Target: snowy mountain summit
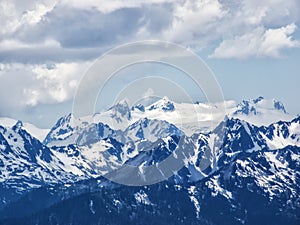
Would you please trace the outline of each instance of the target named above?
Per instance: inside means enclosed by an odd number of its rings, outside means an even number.
[[[159,100],[153,104],[147,107],[147,108],[149,111],[154,110],[161,110],[166,112],[170,111],[170,112],[175,110],[174,102],[170,101],[166,96],[164,97],[160,100]]]
[[[240,103],[237,106],[237,110],[232,114],[235,115],[260,115],[266,113],[266,110],[272,110],[276,111],[276,110],[285,114],[287,114],[287,113],[284,106],[281,102],[274,99],[272,100],[267,100],[260,96],[256,99],[244,100]]]

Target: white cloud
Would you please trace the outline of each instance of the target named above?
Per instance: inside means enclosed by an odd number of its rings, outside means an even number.
[[[300,47],[300,42],[292,39],[292,35],[295,31],[297,27],[295,24],[291,24],[277,29],[267,29],[265,33],[259,51],[259,55],[278,57],[281,49],[287,48]]]
[[[280,57],[280,50],[287,48],[298,47],[299,45],[299,41],[293,40],[291,36],[296,29],[296,24],[291,24],[284,27],[281,27],[277,29],[266,29],[262,27],[257,28],[251,32],[240,36],[236,36],[234,39],[224,40],[214,52],[212,57],[221,58],[236,58],[259,57]]]
[[[0,87],[2,95],[0,96],[10,96],[10,101],[8,101],[4,98],[0,98],[0,106],[2,102],[9,108],[13,108],[16,104],[18,108],[31,107],[35,106],[38,104],[51,104],[64,102],[72,99],[80,79],[83,75],[90,63],[86,62],[84,63],[64,63],[36,65],[12,64],[1,64],[0,69],[0,76],[1,80]]]
[[[256,20],[260,23],[269,24],[274,25],[279,24],[283,25],[284,24],[293,22],[299,18],[300,2],[297,0],[254,0],[248,1],[250,0],[243,0],[241,7],[240,16],[248,19],[252,18],[252,20]]]
[[[163,37],[168,40],[178,42],[184,44],[194,44],[201,41],[210,35],[214,38],[214,30],[216,30],[219,23],[222,18],[226,15],[226,11],[218,0],[202,0],[198,1],[190,0],[186,0],[183,5],[180,1],[175,6],[172,26],[163,33]]]
[[[45,15],[53,9],[57,2],[56,0],[45,0],[37,2],[38,1],[30,0],[23,3],[16,0],[2,0],[0,3],[0,24],[1,26],[0,35],[7,35],[11,34],[21,28],[25,26],[32,26],[36,24],[42,20]]]
[[[29,56],[23,52],[11,51],[16,48],[26,47],[26,52],[31,48],[35,54],[40,49],[45,52],[44,57],[37,57],[44,60],[49,52],[54,52],[52,48],[44,49],[50,40],[56,44],[55,49],[61,54],[57,55],[57,62],[70,60],[70,49],[96,48],[111,47],[125,42],[145,39],[161,39],[174,42],[197,49],[217,47],[216,53],[221,44],[247,42],[247,38],[259,35],[275,27],[285,27],[289,24],[297,24],[299,18],[300,2],[296,0],[243,0],[239,1],[229,0],[180,0],[176,1],[166,0],[151,0],[147,1],[137,0],[129,0],[125,1],[117,0],[106,1],[100,0],[88,0],[84,1],[74,0],[44,0],[39,2],[31,0],[23,4],[13,0],[2,0],[0,4],[0,24],[2,28],[0,32],[0,61],[8,61],[2,58],[15,56],[18,62],[25,58],[25,63],[34,61],[28,60]],[[264,55],[272,57],[276,56],[280,52],[276,50],[295,46],[285,43],[274,47],[274,51]],[[257,56],[263,53],[257,52],[248,56]],[[48,55],[53,60],[53,53]],[[293,33],[286,35],[291,38]],[[257,42],[264,39],[256,38]],[[1,52],[3,49],[10,52]]]
[[[19,23],[19,16],[15,8],[15,6],[12,2],[6,1],[1,1],[0,4],[0,23],[1,27],[0,31],[0,35],[7,33],[13,32],[18,27]]]
[[[157,39],[171,41],[197,49],[207,48],[213,51],[212,57],[225,58],[272,57],[280,57],[280,53],[285,49],[299,47],[299,40],[294,40],[296,27],[299,23],[300,0],[180,0],[176,1],[170,0],[129,0],[125,1],[119,0],[104,1],[100,0],[29,0],[25,1],[13,0],[0,0],[0,63],[0,105],[6,105],[0,111],[13,112],[16,108],[37,107],[44,104],[52,104],[66,102],[72,98],[79,78],[91,61],[110,48],[126,42],[144,39]]]
[[[172,26],[165,30],[162,34],[163,38],[172,41],[188,46],[190,45],[195,49],[201,49],[206,47],[219,46],[215,50],[213,55],[223,57],[220,52],[226,47],[226,51],[224,57],[250,57],[264,56],[271,57],[278,57],[281,49],[297,47],[297,41],[293,41],[292,37],[299,19],[300,2],[296,0],[255,0],[251,1],[245,0],[240,1],[200,0],[184,0],[186,1],[174,3],[174,9]],[[280,27],[275,30],[274,27]],[[270,36],[276,35],[276,38]]]
[[[33,74],[34,73],[36,81],[40,86],[35,86],[30,89],[30,93],[33,93],[32,96],[27,96],[30,101],[31,104],[33,98],[35,104],[39,103],[59,102],[63,102],[68,100],[73,97],[79,80],[84,73],[89,63],[57,63],[59,64],[47,65],[40,65],[32,69]]]
[[[33,10],[29,10],[24,14],[22,16],[21,21],[26,24],[33,25],[39,23],[48,12],[52,11],[55,5],[55,2],[54,2],[51,4],[47,5],[39,3],[36,4],[34,9]]]

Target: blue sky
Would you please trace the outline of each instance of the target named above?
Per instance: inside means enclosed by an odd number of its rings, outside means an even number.
[[[188,48],[200,56],[214,72],[223,90],[225,99],[241,100],[261,96],[279,99],[285,104],[288,111],[294,114],[300,113],[298,101],[300,94],[299,84],[300,34],[299,22],[300,2],[296,0],[185,0],[172,1],[168,0],[128,0],[124,1],[116,0],[51,0],[33,1],[1,0],[0,5],[0,115],[29,121],[43,127],[51,126],[59,116],[66,114],[72,110],[72,99],[82,76],[97,58],[107,51],[121,44],[137,41],[151,39],[170,41]]]

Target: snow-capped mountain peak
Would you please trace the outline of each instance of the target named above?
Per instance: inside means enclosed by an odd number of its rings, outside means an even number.
[[[138,110],[141,112],[145,112],[145,106],[139,103],[140,104],[137,104],[131,107],[132,112],[133,111]]]
[[[287,113],[284,106],[281,102],[274,99],[268,100],[265,99],[261,96],[255,99],[245,100],[244,100],[240,103],[237,106],[237,110],[232,114],[235,115],[259,115],[264,113],[264,110],[270,110],[279,111],[285,114]]]
[[[264,100],[264,97],[260,96],[257,98],[252,100],[254,104],[256,104],[261,101]]]
[[[244,100],[235,107],[231,108],[231,112],[228,114],[232,117],[241,119],[256,125],[258,126],[265,125],[265,126],[280,120],[290,120],[294,117],[292,115],[288,114],[284,106],[281,102],[274,99],[265,99],[262,97],[255,98],[257,99]]]
[[[41,141],[43,141],[47,134],[49,133],[50,129],[43,129],[36,126],[30,123],[10,118],[2,117],[0,119],[0,125],[7,128],[18,127],[24,129],[29,133],[36,138]]]
[[[132,119],[131,118],[131,111],[128,104],[126,100],[124,99],[113,106],[108,110],[111,111],[111,117],[115,119],[118,123],[121,123],[123,119],[124,118],[128,120]]]
[[[285,113],[286,115],[287,112],[282,102],[274,100],[273,99],[274,104],[274,108]]]
[[[13,127],[14,130],[18,130],[23,128],[23,122],[20,120],[19,119]]]
[[[151,105],[147,107],[147,110],[161,110],[167,112],[171,112],[175,110],[175,108],[174,103],[165,96],[166,97],[164,97]]]
[[[65,140],[73,134],[76,128],[77,127],[83,124],[83,123],[80,119],[76,118],[75,117],[72,113],[69,114],[64,116],[59,119],[47,135],[43,142],[46,145],[52,142],[56,141],[60,141]]]

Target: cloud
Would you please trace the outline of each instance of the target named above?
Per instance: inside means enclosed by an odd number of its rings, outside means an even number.
[[[160,39],[178,43],[198,50],[215,47],[216,53],[221,43],[231,42],[236,39],[247,39],[247,36],[252,36],[254,32],[260,33],[276,27],[285,27],[289,24],[297,24],[299,17],[300,3],[296,0],[255,0],[251,1],[245,0],[238,1],[228,0],[182,0],[178,1],[162,0],[152,0],[148,1],[134,0],[122,1],[118,0],[106,1],[98,0],[94,1],[64,0],[58,1],[54,0],[28,1],[28,6],[19,3],[15,0],[9,1],[5,0],[0,2],[0,24],[2,28],[0,32],[0,59],[5,62],[44,63],[48,61],[63,62],[69,62],[73,60],[90,60],[102,54],[105,50],[123,43],[146,39]],[[7,48],[8,41],[17,45],[11,45]],[[50,46],[48,42],[56,43],[56,46]],[[262,53],[249,54],[254,57]],[[276,55],[275,53],[265,55],[272,57]],[[282,45],[281,50],[288,45]],[[6,42],[6,48],[2,47]],[[287,36],[292,37],[293,33]]]
[[[159,37],[162,30],[169,26],[172,21],[172,13],[171,6],[164,3],[151,5],[139,3],[139,7],[125,7],[107,11],[105,13],[95,8],[83,8],[60,2],[52,5],[48,7],[35,5],[34,10],[30,10],[24,15],[31,15],[21,22],[15,22],[14,27],[0,36],[0,59],[9,62],[14,62],[35,63],[39,63],[44,59],[44,63],[50,60],[58,62],[74,60],[85,60],[98,57],[106,50],[120,44],[137,40]],[[8,25],[8,18],[4,17],[4,22],[6,19]],[[19,20],[22,17],[18,16]]]
[[[211,57],[222,58],[237,58],[280,57],[285,49],[299,47],[299,40],[295,40],[297,27],[299,23],[300,0],[292,0],[179,0],[175,1],[171,0],[112,0],[108,1],[98,0],[29,0],[25,1],[13,0],[0,0],[0,105],[6,105],[0,109],[0,114],[7,114],[50,105],[68,102],[73,96],[76,84],[89,63],[110,49],[121,44],[146,39],[156,39],[174,42],[198,51],[211,52]]]
[[[241,5],[241,9],[238,14],[242,19],[243,17],[250,22],[254,22],[257,21],[257,24],[263,24],[267,26],[281,26],[298,21],[300,16],[299,14],[300,6],[300,2],[297,0],[252,0],[250,1],[244,0]]]
[[[0,35],[7,35],[11,34],[24,26],[26,27],[32,26],[39,23],[48,12],[52,11],[55,5],[56,5],[56,1],[50,0],[44,0],[37,2],[33,0],[29,0],[25,3],[15,0],[2,0],[0,3],[0,18],[1,18],[0,22],[1,28]]]
[[[110,49],[108,46],[104,47],[86,48],[65,48],[61,47],[59,43],[51,40],[44,42],[44,44],[29,44],[12,40],[7,40],[0,43],[0,62],[5,63],[11,63],[34,64],[43,64],[51,62],[57,63],[62,62],[67,62],[65,63],[73,62],[88,61],[93,60],[98,57],[103,53]]]
[[[1,92],[0,105],[5,105],[6,110],[16,109],[20,109],[28,107],[33,107],[39,104],[51,104],[58,103],[70,100],[73,96],[77,87],[77,83],[87,68],[90,63],[60,63],[56,64],[31,65],[17,64],[0,64],[0,80],[1,78],[0,88]],[[8,98],[4,96],[10,96]]]
[[[249,33],[245,34],[241,36],[238,36],[233,39],[228,40],[224,40],[214,52],[211,57],[220,58],[236,58],[259,57],[280,57],[280,50],[287,48],[300,47],[300,42],[292,39],[291,35],[295,32],[296,28],[296,24],[291,24],[286,26],[275,29],[267,29],[260,27],[256,29]]]
[[[198,1],[188,0],[183,3],[179,2],[175,4],[173,17],[172,26],[163,33],[163,37],[168,40],[177,42],[182,44],[185,43],[191,45],[195,45],[195,43],[202,44],[202,42],[208,42],[207,39],[213,40],[215,37],[215,33],[220,22],[227,12],[226,11],[218,0],[204,1]]]
[[[32,43],[43,42],[48,39],[55,40],[64,48],[75,48],[98,47],[113,45],[117,43],[124,43],[128,41],[138,40],[141,29],[145,29],[151,34],[157,34],[171,22],[172,15],[169,11],[167,4],[159,5],[143,5],[139,7],[126,7],[114,10],[108,13],[104,13],[94,8],[86,9],[74,8],[69,5],[59,4],[51,11],[47,13],[40,22],[33,26],[25,26],[15,31],[13,37],[23,42]]]

